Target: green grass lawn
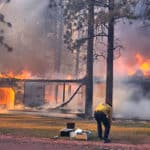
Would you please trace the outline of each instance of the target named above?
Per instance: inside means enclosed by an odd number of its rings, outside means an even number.
[[[34,115],[13,114],[0,114],[0,134],[12,135],[21,136],[33,137],[52,138],[58,135],[60,130],[66,127],[66,123],[69,122],[75,122],[75,124],[76,128],[80,128],[84,130],[88,130],[92,131],[92,136],[90,140],[93,141],[97,141],[96,124],[95,120],[74,119],[69,119],[59,118],[49,117]],[[138,144],[149,143],[150,139],[150,122],[137,122],[131,121],[133,122],[125,121],[113,121],[110,135],[114,143],[127,143]]]

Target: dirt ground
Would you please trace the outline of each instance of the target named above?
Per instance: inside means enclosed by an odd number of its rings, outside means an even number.
[[[70,150],[68,149],[73,150],[150,150],[150,144],[135,145],[123,144],[117,144],[113,143],[105,144],[104,143],[100,141],[96,142],[86,141],[78,141],[57,139],[39,138],[20,137],[13,136],[9,135],[0,135],[0,150]]]

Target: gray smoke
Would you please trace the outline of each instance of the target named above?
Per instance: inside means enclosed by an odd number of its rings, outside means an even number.
[[[43,76],[43,77],[47,75],[51,77],[50,73],[54,72],[54,65],[57,55],[55,52],[57,44],[58,46],[57,30],[56,22],[54,14],[57,14],[51,12],[50,8],[48,6],[50,0],[12,0],[9,4],[5,5],[1,11],[5,14],[7,20],[12,23],[13,27],[10,29],[4,27],[5,31],[5,35],[7,43],[13,47],[13,52],[8,54],[7,50],[1,48],[0,55],[0,61],[1,59],[0,68],[0,72],[8,72],[12,70],[16,73],[18,73],[25,69],[31,71],[32,74],[38,76]]]
[[[150,57],[149,44],[150,32],[150,28],[144,28],[141,21],[135,21],[131,24],[127,24],[129,23],[123,24],[125,23],[120,23],[116,28],[116,32],[117,38],[118,36],[120,40],[125,49],[122,52],[122,56],[126,58],[126,62],[132,64],[133,62],[136,63],[134,59],[132,58],[134,57],[136,53],[140,53],[142,55],[147,59],[149,59]]]
[[[115,85],[114,96],[114,115],[115,117],[131,119],[145,119],[150,120],[150,112],[149,108],[150,104],[150,92],[145,93],[143,90],[143,88],[139,85],[135,83],[134,84],[119,82],[118,81]]]
[[[128,75],[128,67],[132,68],[134,72],[138,72],[138,69],[136,65],[137,63],[135,56],[138,52],[145,60],[150,60],[150,50],[149,52],[150,45],[149,41],[150,37],[150,28],[144,28],[142,22],[138,20],[139,21],[135,21],[131,24],[127,23],[124,24],[123,22],[118,24],[116,28],[116,34],[119,39],[120,39],[121,43],[124,47],[124,50],[122,50],[120,59],[115,60],[114,72],[115,76],[114,98],[114,115],[118,117],[127,118],[148,119],[150,119],[150,108],[149,110],[150,102],[150,93],[148,90],[145,94],[145,89],[143,89],[143,87],[138,84],[134,83],[135,84],[128,84],[121,81],[127,78],[131,79],[132,77]],[[137,80],[142,81],[142,77]],[[149,78],[150,81],[150,77],[146,77]]]

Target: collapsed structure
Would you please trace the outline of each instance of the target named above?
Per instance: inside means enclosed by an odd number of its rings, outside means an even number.
[[[3,109],[13,110],[18,108],[18,106],[29,107],[38,107],[47,104],[51,107],[56,107],[63,106],[69,103],[73,98],[77,101],[78,109],[82,109],[80,108],[83,107],[83,101],[80,99],[84,99],[84,91],[83,93],[84,85],[82,88],[83,82],[83,80],[48,80],[40,79],[42,80],[26,79],[17,79],[1,78],[0,81],[0,108]]]

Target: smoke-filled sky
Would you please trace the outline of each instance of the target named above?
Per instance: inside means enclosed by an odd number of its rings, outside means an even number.
[[[6,49],[1,48],[0,55],[0,59],[1,61],[0,66],[0,70],[1,72],[5,72],[13,70],[15,70],[16,73],[21,71],[25,69],[30,71],[35,75],[44,75],[49,72],[51,72],[47,70],[50,70],[52,66],[53,62],[53,55],[54,44],[55,42],[50,33],[52,29],[49,17],[48,0],[12,0],[12,1],[3,7],[2,10],[6,16],[6,20],[12,23],[12,28],[9,29],[5,27],[5,36],[8,44],[12,47],[13,47],[13,52],[9,53],[8,53]]]
[[[148,58],[149,55],[150,57],[149,45],[150,47],[149,43],[150,33],[150,29],[145,27],[144,29],[144,25],[139,21],[135,21],[131,24],[128,23],[124,24],[123,23],[117,28],[119,28],[119,32],[116,31],[121,38],[121,40],[125,46],[125,47],[127,50],[131,48],[134,51],[131,54],[133,53],[138,51],[139,52]],[[133,55],[129,55],[131,56]]]
[[[10,30],[5,27],[5,35],[7,43],[14,48],[13,53],[9,53],[1,47],[0,56],[1,63],[0,64],[0,72],[6,72],[11,70],[15,70],[15,72],[19,72],[24,69],[29,70],[35,75],[45,75],[51,72],[51,71],[54,66],[54,59],[55,55],[54,51],[57,41],[56,43],[55,35],[51,33],[55,29],[51,19],[50,10],[48,7],[49,0],[13,0],[1,8],[1,11],[5,13],[6,19],[12,23],[13,26]],[[139,21],[135,23],[131,24],[127,24],[120,23],[115,27],[115,31],[116,37],[120,39],[121,43],[124,47],[121,53],[121,57],[115,61],[117,68],[115,66],[115,72],[122,74],[126,74],[126,65],[134,67],[136,63],[135,54],[139,53],[144,56],[145,60],[150,58],[150,53],[149,49],[150,45],[149,40],[150,34],[150,30],[143,28]],[[102,70],[96,68],[96,70],[100,71]]]

